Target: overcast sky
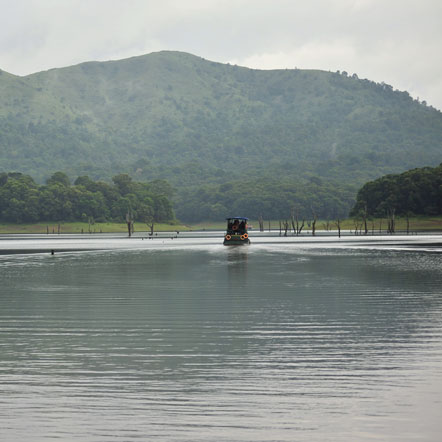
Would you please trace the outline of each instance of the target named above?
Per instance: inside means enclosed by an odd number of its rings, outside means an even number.
[[[56,67],[68,66],[85,61],[119,59],[166,49],[184,51],[215,61],[235,63],[239,65],[263,69],[286,68],[320,69],[333,71],[340,70],[379,82],[383,81],[400,90],[406,90],[437,108],[442,110],[442,0],[178,0],[0,0],[0,68],[16,75],[23,75]]]

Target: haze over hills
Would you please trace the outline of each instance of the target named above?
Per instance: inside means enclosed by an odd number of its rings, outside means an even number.
[[[86,174],[95,179],[107,179],[118,173],[127,172],[139,180],[166,178],[175,186],[178,216],[215,218],[245,207],[255,215],[264,212],[266,216],[280,216],[294,204],[305,210],[311,206],[307,193],[311,194],[316,209],[325,216],[341,216],[351,207],[358,187],[371,178],[416,167],[438,165],[442,160],[442,113],[411,98],[407,92],[394,91],[392,87],[340,73],[298,69],[263,71],[211,62],[189,54],[166,51],[118,61],[85,63],[75,66],[18,77],[0,70],[0,171],[18,171],[29,174],[41,181],[57,170],[63,170],[73,177]],[[241,195],[235,193],[237,187],[248,189],[250,198],[240,205]],[[232,198],[226,196],[227,188]]]

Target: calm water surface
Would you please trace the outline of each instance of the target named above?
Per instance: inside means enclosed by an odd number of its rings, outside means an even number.
[[[174,249],[95,252],[0,257],[0,441],[137,441],[142,440],[175,441],[439,441],[442,430],[442,254],[387,250],[354,250],[265,245],[234,249],[214,245]]]

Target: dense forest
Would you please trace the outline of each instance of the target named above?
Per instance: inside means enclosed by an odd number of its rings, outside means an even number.
[[[379,217],[384,217],[393,212],[397,215],[442,215],[442,164],[437,167],[432,168],[430,167],[418,168],[399,174],[391,174],[365,184],[359,191],[357,195],[357,201],[351,212],[351,216],[365,215]]]
[[[304,183],[289,179],[255,179],[240,179],[220,184],[200,185],[196,187],[190,187],[186,189],[181,200],[177,202],[176,210],[182,218],[191,221],[223,219],[227,216],[247,216],[253,219],[257,219],[261,216],[267,219],[288,219],[295,210],[302,217],[307,219],[317,215],[325,219],[334,219],[347,217],[349,208],[354,201],[354,192],[351,187],[336,183],[332,185],[317,178]]]
[[[67,175],[62,172],[56,172],[47,181],[45,185],[37,185],[31,176],[18,173],[0,173],[0,221],[18,223],[49,221],[71,221],[96,222],[113,221],[120,222],[128,220],[142,222],[150,225],[156,222],[172,222],[175,218],[171,203],[169,199],[171,195],[171,187],[167,182],[158,180],[147,183],[134,182],[127,174],[120,174],[112,177],[113,184],[92,180],[87,176],[79,176],[72,186]]]
[[[442,155],[442,113],[390,85],[359,78],[356,74],[297,69],[262,71],[208,61],[186,53],[165,51],[119,61],[91,62],[19,77],[0,70],[0,172],[16,171],[33,176],[38,184],[44,183],[55,169],[62,171],[71,178],[86,175],[92,179],[108,182],[118,173],[126,173],[137,181],[168,180],[175,190],[173,197],[177,216],[184,221],[196,218],[213,219],[241,211],[240,215],[274,217],[281,215],[296,205],[309,212],[316,205],[319,216],[326,217],[333,213],[346,214],[352,207],[357,190],[363,183],[383,175],[426,165],[434,166],[440,163]],[[244,189],[247,194],[237,194],[238,189]],[[239,204],[245,199],[249,205]]]

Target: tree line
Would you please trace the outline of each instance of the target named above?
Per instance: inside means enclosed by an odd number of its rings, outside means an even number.
[[[155,180],[147,183],[135,182],[128,174],[120,174],[113,177],[111,183],[100,181],[94,181],[87,176],[79,176],[72,185],[69,178],[64,172],[56,172],[47,180],[45,185],[38,185],[31,176],[16,172],[0,173],[0,222],[20,223],[48,221],[122,222],[128,219],[149,224],[175,221],[175,216],[170,199],[172,195],[172,189],[168,182],[163,180]]]
[[[421,215],[431,216],[438,215],[442,215],[442,163],[438,166],[433,168],[429,167],[418,168],[399,174],[393,174],[384,176],[376,180],[366,183],[357,193],[356,203],[350,212],[350,216],[355,217],[390,217],[395,214],[400,216]]]

